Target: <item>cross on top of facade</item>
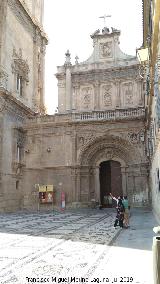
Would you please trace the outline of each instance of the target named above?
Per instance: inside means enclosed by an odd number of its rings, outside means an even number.
[[[98,17],[101,18],[104,20],[104,27],[106,27],[106,18],[112,17],[110,16],[112,15],[108,15],[104,14],[105,15]]]

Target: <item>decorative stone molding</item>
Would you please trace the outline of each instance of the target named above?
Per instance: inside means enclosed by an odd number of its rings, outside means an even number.
[[[141,158],[141,156],[137,149],[133,147],[131,147],[131,145],[127,140],[120,138],[122,137],[116,136],[111,135],[109,136],[101,136],[97,137],[84,146],[81,150],[79,154],[78,160],[80,164],[86,165],[91,163],[92,165],[96,162],[94,160],[102,154],[99,153],[102,153],[103,158],[106,158],[106,152],[109,158],[115,156],[120,158],[126,162],[126,164],[130,162],[135,160],[139,161]],[[107,152],[110,148],[111,152]]]
[[[22,169],[25,165],[21,163],[19,163],[15,161],[13,162],[12,163],[12,170],[13,174],[17,175],[21,174]]]
[[[8,0],[8,4],[9,6],[12,10],[14,14],[22,24],[28,32],[29,31],[32,35],[33,33],[33,29],[35,25],[34,25],[31,17],[29,13],[29,11],[27,11],[24,7],[23,2],[19,0],[18,1],[16,0]]]
[[[107,160],[112,160],[114,158],[115,152],[113,149],[107,149],[104,151],[104,155],[106,159]]]
[[[85,146],[89,143],[94,139],[95,139],[95,135],[91,134],[85,134],[87,135],[79,136],[77,138],[78,148],[81,148]]]
[[[46,45],[48,41],[47,36],[44,31],[42,26],[41,25],[31,14],[27,6],[23,0],[8,0],[9,7],[11,8],[14,14],[25,28],[26,30],[30,32],[34,39],[34,33],[35,29],[38,29],[40,34],[41,38],[44,38],[46,43]]]
[[[66,87],[66,83],[65,80],[60,80],[58,83],[58,88],[65,88]]]
[[[28,78],[29,70],[29,66],[26,59],[25,61],[22,56],[22,50],[20,47],[19,52],[16,52],[15,47],[13,50],[13,62],[11,68],[12,66],[12,73],[19,74],[21,77],[22,75],[23,80],[27,83],[29,82],[29,76]]]
[[[24,148],[25,139],[26,139],[24,131],[18,129],[17,132],[17,145],[22,148],[23,146]]]
[[[134,144],[137,143],[135,144],[139,143],[144,142],[144,131],[142,128],[141,130],[137,132],[133,131],[128,133],[127,137],[130,142]]]
[[[111,107],[112,105],[112,95],[111,97],[112,93],[112,85],[110,84],[104,84],[106,85],[102,85],[101,88],[102,103],[102,107],[106,108],[107,107]]]
[[[131,82],[125,82],[127,83],[123,83],[122,86],[122,91],[124,98],[124,105],[127,106],[133,106],[134,102],[133,97],[133,83]]]
[[[96,111],[88,112],[74,113],[72,116],[72,120],[75,121],[93,121],[104,120],[108,121],[123,120],[144,119],[145,117],[145,109],[143,108],[131,108],[129,109],[118,109],[114,110]]]
[[[4,69],[1,65],[0,68],[0,88],[2,88],[6,90],[7,90],[8,75],[4,70]]]
[[[112,45],[112,41],[108,42],[102,43],[100,45],[100,58],[109,58],[107,57],[111,58],[113,56],[112,52],[113,54],[112,49],[113,49]]]
[[[81,108],[84,109],[91,109],[93,106],[93,88],[90,86],[85,86],[81,88]]]
[[[80,71],[77,75],[77,72],[72,74],[72,82],[75,83],[79,83],[81,86],[84,82],[86,84],[92,82],[94,83],[95,82],[95,78],[100,82],[104,82],[117,79],[125,81],[128,80],[132,80],[132,81],[137,79],[137,76],[139,79],[139,71],[137,66],[124,66],[122,70],[122,68],[109,68],[111,69],[107,70],[105,64],[101,65],[103,66],[99,65],[99,69],[97,68],[97,70],[90,70],[90,71],[86,73],[85,71],[83,74],[83,70],[78,70]],[[100,69],[104,69],[103,73],[98,71]]]

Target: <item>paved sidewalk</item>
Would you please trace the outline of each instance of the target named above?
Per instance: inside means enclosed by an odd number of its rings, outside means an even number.
[[[102,276],[107,274],[110,281],[109,283],[128,283],[151,284],[153,283],[152,260],[152,243],[154,234],[153,227],[158,225],[151,211],[138,208],[132,210],[132,214],[130,220],[130,229],[123,229],[117,238],[114,242],[109,252],[103,259],[100,264],[95,271],[93,277],[98,277],[102,280]]]
[[[152,284],[152,238],[154,235],[152,228],[157,224],[151,212],[146,210],[138,209],[132,210],[132,215],[129,229],[114,229],[113,226],[115,215],[115,209],[104,209],[102,210],[95,209],[69,210],[62,213],[53,212],[33,213],[28,213],[0,214],[0,284],[9,284],[14,283],[18,284],[35,283],[127,283]]]

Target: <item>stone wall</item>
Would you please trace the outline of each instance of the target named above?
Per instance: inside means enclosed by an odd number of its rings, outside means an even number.
[[[6,89],[16,98],[22,102],[22,103],[36,111],[44,111],[44,92],[43,88],[44,66],[44,62],[45,46],[47,42],[46,36],[43,31],[39,26],[37,21],[37,26],[29,13],[25,8],[19,1],[15,0],[9,0],[4,8],[5,10],[5,17],[3,16],[3,27],[5,27],[3,34],[3,38],[1,39],[2,45],[2,51],[0,57],[0,68],[2,68],[7,75],[7,84]],[[16,78],[21,78],[22,94],[17,86],[19,83]],[[36,8],[35,2],[34,4],[35,8]]]
[[[43,1],[32,1],[28,2],[21,0],[11,0],[7,1],[0,1],[0,119],[1,138],[0,149],[0,211],[13,211],[20,210],[24,205],[23,184],[22,182],[25,153],[24,149],[25,133],[23,129],[24,122],[27,117],[34,116],[35,112],[44,112],[44,93],[43,89],[44,73],[44,64],[45,46],[47,43],[47,38],[39,22],[42,23],[43,5]],[[37,16],[38,22],[33,16]]]
[[[72,203],[79,202],[83,205],[87,206],[92,198],[99,200],[99,166],[102,161],[111,160],[119,161],[121,165],[123,194],[129,196],[130,203],[134,206],[144,206],[148,204],[147,169],[147,162],[144,153],[144,141],[142,138],[143,121],[129,121],[115,123],[107,122],[81,122],[77,123],[73,122],[68,123],[60,122],[62,116],[59,116],[59,123],[53,122],[51,123],[43,122],[43,116],[37,125],[37,120],[29,122],[25,126],[26,133],[25,152],[24,191],[25,195],[33,190],[35,184],[53,184],[55,192],[54,206],[59,206],[59,192],[64,191],[66,195],[67,206],[72,206]],[[27,204],[34,205],[29,193],[25,205],[27,209]]]

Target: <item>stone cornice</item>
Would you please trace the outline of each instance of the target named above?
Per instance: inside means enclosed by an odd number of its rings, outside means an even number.
[[[33,111],[28,107],[25,105],[19,100],[18,100],[14,97],[13,97],[11,93],[7,92],[4,90],[0,89],[0,97],[2,97],[5,103],[4,110],[7,110],[18,116],[26,118],[25,117],[31,117],[35,115],[34,111]]]
[[[34,30],[31,29],[39,30],[38,31],[42,38],[45,42],[46,45],[48,42],[48,38],[46,34],[43,29],[43,28],[40,24],[31,14],[25,3],[21,0],[8,0],[8,3],[10,7],[14,10],[15,15],[19,18],[19,20],[23,21],[23,24],[26,24],[27,28],[30,32],[34,33]]]
[[[106,117],[104,116],[105,117],[99,119],[98,116],[94,117],[94,115],[100,113],[100,112],[90,112],[88,120],[86,114],[84,113],[57,115],[38,116],[27,120],[24,129],[27,130],[32,128],[33,129],[38,130],[40,126],[44,128],[57,127],[63,126],[66,127],[70,127],[78,125],[89,125],[87,124],[99,125],[106,124],[111,125],[114,123],[123,123],[127,121],[139,121],[145,121],[145,109],[141,107],[138,107],[140,108],[121,110],[116,109],[118,110],[113,111],[113,115],[112,113],[110,117],[108,117],[110,111],[106,112]],[[93,119],[92,120],[91,115],[93,115]],[[104,112],[101,112],[102,113],[104,114]],[[81,116],[84,115],[83,117]]]
[[[81,68],[75,69],[74,66],[71,69],[71,74],[75,76],[84,75],[86,76],[91,74],[114,73],[118,72],[119,74],[127,71],[127,73],[130,72],[137,72],[137,74],[139,74],[139,70],[140,64],[136,64],[121,66],[110,66],[108,67],[103,64],[99,63],[100,64],[94,64],[86,65],[86,68],[82,69]],[[64,79],[66,73],[62,65],[62,68],[55,74],[56,78],[60,80]]]
[[[139,66],[137,65],[133,67],[129,66],[128,66],[116,68],[104,69],[105,70],[100,69],[96,70],[94,69],[81,72],[76,72],[72,73],[72,78],[73,82],[76,81],[80,82],[79,81],[83,80],[84,77],[86,82],[89,80],[93,81],[98,79],[98,80],[102,81],[104,78],[104,80],[111,79],[113,78],[114,80],[117,79],[126,78],[124,79],[133,78],[131,79],[136,78],[134,79],[140,78],[139,71]]]

